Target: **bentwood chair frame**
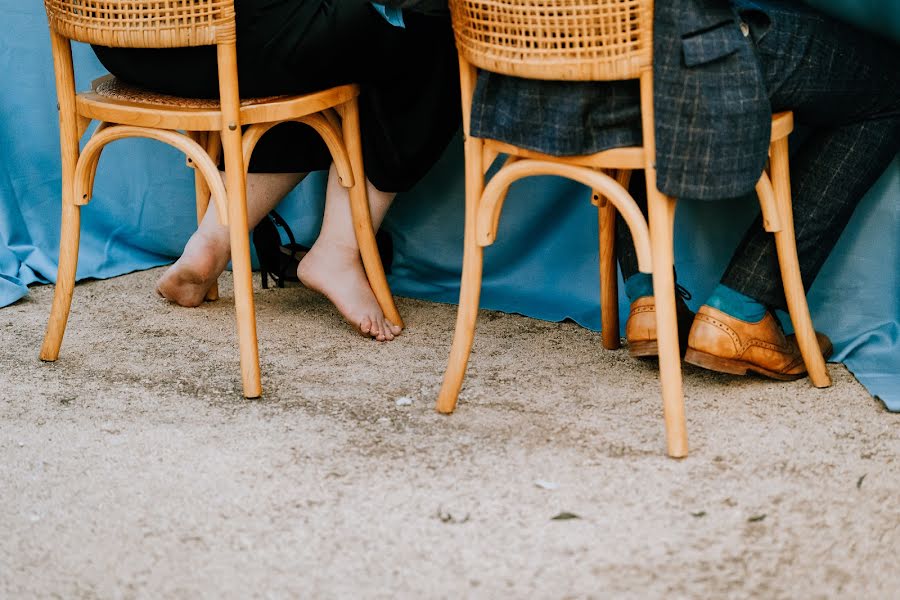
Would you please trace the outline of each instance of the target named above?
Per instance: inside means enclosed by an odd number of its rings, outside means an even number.
[[[459,57],[465,137],[466,201],[463,269],[457,323],[449,361],[437,403],[439,412],[448,413],[454,411],[473,342],[483,268],[483,249],[495,241],[502,205],[511,183],[534,175],[557,175],[580,182],[593,189],[592,198],[598,209],[602,328],[603,346],[612,349],[619,347],[614,229],[617,210],[631,231],[641,272],[652,272],[656,310],[660,376],[668,455],[683,458],[688,452],[674,289],[673,240],[676,199],[662,194],[656,187],[652,52],[653,0],[450,0]],[[611,149],[591,155],[559,157],[528,150],[494,140],[473,137],[468,128],[478,69],[521,78],[578,81],[640,80],[643,146]],[[814,386],[831,385],[811,322],[800,275],[793,229],[786,139],[794,124],[791,112],[773,115],[770,170],[762,174],[757,186],[767,231],[774,231],[785,290],[800,347]],[[631,170],[645,170],[648,204],[647,221],[627,191]],[[501,153],[508,156],[502,168],[485,184],[486,171]]]
[[[246,172],[253,149],[264,133],[279,123],[296,120],[313,128],[323,139],[332,155],[342,185],[349,189],[354,226],[368,278],[384,313],[394,323],[403,324],[389,289],[375,242],[367,196],[360,139],[357,86],[345,85],[310,94],[241,100],[238,86],[234,0],[158,0],[150,3],[131,0],[44,0],[49,23],[59,109],[62,164],[62,225],[58,276],[50,319],[40,355],[43,361],[57,360],[71,306],[78,255],[81,207],[90,201],[99,158],[106,144],[127,137],[149,138],[169,144],[186,154],[188,166],[194,168],[198,221],[205,215],[211,195],[221,223],[229,225],[243,392],[248,399],[262,395],[248,233],[246,194]],[[209,101],[160,95],[130,87],[109,76],[95,81],[90,92],[76,93],[71,40],[113,47],[162,48],[216,45],[220,100]],[[81,151],[79,143],[93,120],[99,123]],[[221,151],[225,168],[225,184],[216,168]],[[206,298],[215,300],[218,291],[214,288]]]

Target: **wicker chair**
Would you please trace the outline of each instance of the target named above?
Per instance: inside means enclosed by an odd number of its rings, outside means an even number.
[[[79,246],[80,207],[90,202],[95,174],[101,152],[109,142],[132,136],[162,141],[182,151],[195,172],[198,220],[205,214],[211,194],[222,224],[229,224],[243,391],[245,398],[260,397],[261,387],[248,234],[245,178],[250,156],[261,135],[280,122],[293,121],[304,123],[320,134],[333,156],[342,185],[349,188],[353,218],[365,268],[382,309],[393,323],[402,323],[388,286],[375,242],[367,198],[361,151],[356,85],[345,85],[312,94],[241,100],[238,89],[234,0],[159,0],[151,3],[131,0],[44,0],[49,22],[60,117],[62,168],[62,224],[59,267],[51,315],[40,355],[43,361],[57,360],[72,300]],[[132,88],[108,76],[95,81],[91,91],[76,94],[71,49],[71,40],[114,47],[159,48],[216,45],[221,99],[213,101],[171,97]],[[100,122],[82,150],[78,144],[92,121]],[[216,167],[220,151],[224,154],[226,181],[224,185]],[[214,299],[218,292],[214,289],[207,298]]]
[[[480,291],[484,247],[494,243],[504,198],[510,185],[521,178],[537,175],[557,175],[578,181],[593,189],[593,202],[598,206],[602,328],[603,346],[615,349],[619,344],[614,233],[615,212],[620,211],[634,238],[640,271],[652,272],[656,305],[660,374],[668,455],[683,458],[688,452],[674,293],[673,242],[675,199],[661,194],[656,188],[652,63],[653,0],[450,0],[460,61],[466,161],[466,214],[464,259],[457,324],[449,361],[436,407],[443,414],[454,411],[472,346]],[[586,156],[558,157],[530,151],[494,140],[473,138],[468,129],[477,69],[523,78],[579,81],[640,80],[643,147],[618,148]],[[821,387],[830,383],[811,323],[800,276],[793,231],[786,139],[794,126],[791,112],[773,116],[770,174],[764,172],[757,186],[767,230],[775,233],[786,293],[799,342],[813,383]],[[626,188],[633,169],[645,169],[649,215],[647,224]],[[500,153],[509,156],[505,163],[486,185],[484,174]]]

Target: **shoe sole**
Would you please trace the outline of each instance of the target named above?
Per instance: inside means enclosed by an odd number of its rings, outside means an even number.
[[[636,358],[658,358],[658,344],[656,340],[645,341],[629,342],[628,347],[630,356]]]
[[[659,353],[657,340],[648,340],[632,342],[626,340],[629,353],[632,358],[658,358]],[[682,341],[679,345],[680,352],[678,356],[683,357],[686,343]]]
[[[786,374],[766,369],[749,362],[732,359],[727,359],[689,348],[686,353],[684,360],[687,363],[710,370],[722,373],[744,376],[751,372],[773,379],[781,381],[792,381],[803,378],[807,375],[806,371],[796,374]]]

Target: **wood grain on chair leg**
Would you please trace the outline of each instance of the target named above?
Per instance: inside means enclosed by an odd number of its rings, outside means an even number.
[[[455,409],[467,366],[473,343],[481,288],[483,265],[483,248],[477,241],[476,235],[478,208],[484,187],[482,163],[483,149],[482,140],[468,136],[465,143],[465,178],[466,200],[463,266],[458,310],[454,336],[447,368],[437,402],[437,411],[446,414],[452,413]]]
[[[828,387],[832,384],[814,329],[809,311],[799,266],[792,210],[787,137],[773,141],[771,148],[771,167],[772,181],[780,219],[780,230],[774,233],[779,263],[786,300],[800,350],[811,381],[818,388]]]
[[[59,261],[55,291],[49,321],[40,353],[41,361],[55,361],[58,357],[70,310],[76,275],[80,236],[80,208],[74,199],[75,173],[79,157],[80,128],[76,112],[74,74],[72,68],[72,53],[69,41],[51,30],[51,42],[53,54],[60,122],[62,210]]]
[[[86,198],[83,200],[88,200],[92,197],[96,173],[98,168],[100,158],[100,154],[97,154],[90,167],[90,178],[86,190]],[[96,135],[111,126],[111,124],[107,122],[99,122],[92,135]],[[79,202],[79,198],[74,198],[77,204],[85,205],[88,202]]]
[[[621,344],[618,305],[618,275],[615,248],[616,212],[615,205],[595,189],[592,196],[598,207],[599,253],[600,284],[601,300],[601,337],[604,348],[612,350],[618,349]],[[616,180],[627,191],[632,173],[628,170],[622,169],[615,173]]]
[[[199,172],[195,172],[195,187],[197,211],[197,221],[199,225],[205,215],[209,205],[210,199],[210,190],[203,176]],[[219,132],[215,131],[213,132],[204,132],[204,136],[201,140],[203,145],[214,164],[218,164],[221,153],[221,144]],[[209,290],[205,296],[206,301],[214,301],[219,299],[219,294],[218,281],[216,281]]]
[[[642,128],[644,138],[645,174],[648,204],[648,211],[657,332],[660,378],[668,456],[675,458],[687,457],[688,443],[685,416],[681,365],[674,283],[674,225],[676,200],[661,193],[657,187],[655,163],[656,157],[654,127],[652,68],[645,68],[640,75]]]
[[[80,207],[64,196],[58,271],[50,317],[40,354],[41,361],[55,361],[58,357],[71,306],[76,276],[80,235]],[[71,189],[72,183],[67,185]]]
[[[365,178],[360,132],[358,105],[355,98],[342,106],[344,141],[353,171],[354,185],[349,189],[352,216],[357,240],[364,268],[372,290],[387,320],[403,329],[404,323],[397,308],[385,274],[378,250],[372,223]]]
[[[188,157],[187,162],[188,166],[194,169],[195,185],[195,196],[197,221],[199,227],[208,209],[210,198],[210,189],[203,174],[198,170],[192,160]],[[220,148],[218,132],[189,132],[188,135],[209,153],[210,151],[210,137],[215,136],[214,146]],[[219,298],[217,281],[208,291],[205,297],[206,301],[213,301]],[[212,162],[217,162],[218,157],[214,157]]]
[[[660,377],[668,453],[673,458],[687,457],[688,447],[683,394],[674,283],[673,231],[674,227],[675,200],[661,194],[655,187],[655,175],[648,170],[647,176],[648,188],[648,202],[651,248],[653,259],[653,285],[656,311]]]
[[[593,196],[598,208],[599,256],[600,299],[601,317],[601,337],[604,348],[614,350],[620,347],[618,307],[618,285],[615,252],[615,230],[616,210],[612,203],[599,192],[594,189]]]
[[[245,398],[257,398],[262,394],[252,280],[246,195],[246,184],[242,154],[242,136],[239,119],[239,97],[223,94],[222,101],[223,129],[221,135],[225,162],[229,225],[236,311],[240,349],[243,390]],[[237,69],[234,50],[227,43],[217,46],[220,69],[220,90],[236,89]]]

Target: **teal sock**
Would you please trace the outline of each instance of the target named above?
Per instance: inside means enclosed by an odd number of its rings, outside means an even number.
[[[643,273],[639,272],[625,280],[625,292],[630,301],[633,302],[639,298],[653,295],[653,287],[651,274]]]
[[[759,322],[766,315],[767,307],[754,299],[719,283],[705,304],[717,309],[733,317],[749,323]]]

